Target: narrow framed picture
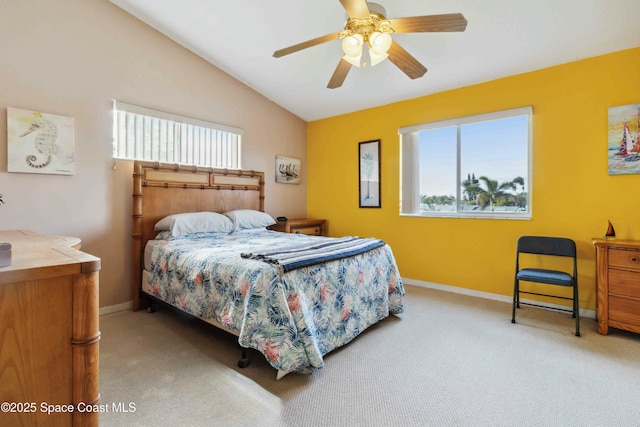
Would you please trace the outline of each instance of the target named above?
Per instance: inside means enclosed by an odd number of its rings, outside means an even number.
[[[380,156],[380,140],[379,139],[359,143],[359,208],[381,208],[381,193],[380,188],[381,179]]]
[[[300,159],[284,156],[276,155],[276,161],[275,180],[277,183],[300,184],[301,180],[301,164]]]
[[[608,108],[608,171],[609,175],[629,174],[640,174],[640,103],[613,107]]]

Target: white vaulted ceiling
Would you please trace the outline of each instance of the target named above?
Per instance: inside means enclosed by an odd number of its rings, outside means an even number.
[[[386,9],[388,18],[454,13],[462,13],[468,22],[465,32],[395,34],[392,38],[429,69],[422,78],[411,80],[388,59],[375,67],[359,68],[352,67],[342,87],[333,90],[326,87],[341,57],[341,41],[335,40],[276,59],[272,55],[275,50],[342,30],[347,14],[338,0],[110,0],[115,4],[306,121],[314,120],[487,81],[607,53],[640,46],[640,0],[377,0]]]

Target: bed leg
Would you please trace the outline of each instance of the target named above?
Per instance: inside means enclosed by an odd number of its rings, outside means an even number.
[[[151,298],[147,298],[147,309],[146,309],[148,313],[154,313],[156,310],[156,303]]]
[[[240,347],[241,351],[241,355],[240,359],[236,365],[240,368],[244,368],[249,365],[249,360],[248,356],[247,349],[243,347]]]

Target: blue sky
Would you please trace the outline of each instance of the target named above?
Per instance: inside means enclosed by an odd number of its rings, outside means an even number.
[[[474,173],[476,178],[484,175],[491,179],[501,182],[511,180],[518,176],[524,177],[527,187],[527,160],[528,116],[517,117],[481,122],[461,126],[461,174],[464,180],[470,174]],[[456,127],[449,127],[420,132],[420,194],[435,195],[456,195]]]

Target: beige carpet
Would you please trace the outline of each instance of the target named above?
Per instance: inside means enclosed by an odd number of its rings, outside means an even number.
[[[251,352],[251,364],[245,369],[236,368],[239,352],[234,337],[169,310],[116,313],[101,317],[100,382],[103,403],[110,410],[100,415],[101,426],[530,426],[640,426],[640,335],[613,330],[608,336],[598,336],[594,319],[583,318],[580,338],[574,336],[574,322],[570,315],[529,307],[518,310],[518,324],[510,324],[511,306],[505,303],[408,286],[405,313],[377,324],[346,346],[326,356],[326,366],[310,375],[291,374],[276,382],[274,371],[257,352]],[[117,406],[130,408],[129,412],[113,412]]]

